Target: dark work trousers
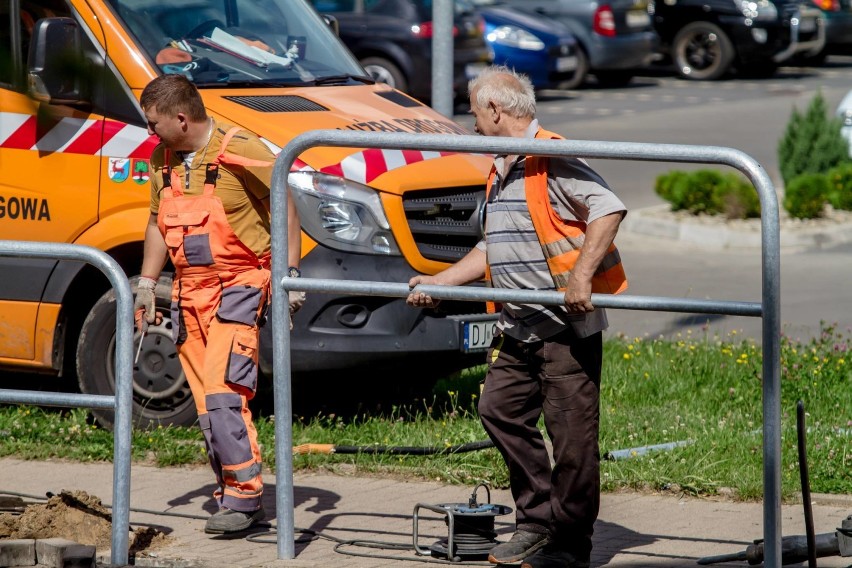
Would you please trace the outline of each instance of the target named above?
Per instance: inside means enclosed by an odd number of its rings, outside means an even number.
[[[550,532],[555,543],[581,559],[589,558],[594,523],[598,515],[600,498],[599,409],[600,378],[602,359],[602,333],[577,339],[570,330],[541,341],[523,343],[503,334],[495,338],[488,353],[489,368],[478,407],[482,424],[505,460],[509,470],[510,484],[516,507],[516,528],[538,532]],[[543,412],[547,434],[552,442],[555,467],[551,466],[542,434],[536,425]]]

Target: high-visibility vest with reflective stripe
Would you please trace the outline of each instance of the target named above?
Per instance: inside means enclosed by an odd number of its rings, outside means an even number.
[[[532,221],[552,278],[558,290],[564,290],[567,286],[568,280],[579,256],[585,239],[586,223],[581,221],[566,221],[559,217],[551,206],[548,194],[547,179],[548,158],[539,156],[527,156],[525,162],[525,197]],[[627,281],[619,253],[615,245],[611,244],[592,279],[592,293],[618,294],[627,289]],[[565,139],[558,134],[539,128],[535,138]],[[493,184],[496,174],[496,167],[492,165],[487,184],[489,195],[493,188]],[[487,302],[488,312],[493,314],[496,310],[495,303]],[[490,268],[486,265],[486,280],[490,286],[491,280]]]

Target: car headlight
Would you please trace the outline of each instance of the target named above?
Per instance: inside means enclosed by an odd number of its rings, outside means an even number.
[[[299,212],[302,228],[312,239],[323,245],[336,250],[366,254],[395,255],[401,254],[392,234],[378,194],[375,190],[364,185],[336,176],[313,172],[292,172],[288,177],[291,193]]]
[[[545,44],[535,35],[523,29],[509,25],[505,25],[496,28],[487,35],[487,40],[493,43],[526,50],[539,51],[545,49]]]
[[[736,4],[745,17],[757,21],[775,21],[778,17],[777,7],[769,0],[735,0]]]

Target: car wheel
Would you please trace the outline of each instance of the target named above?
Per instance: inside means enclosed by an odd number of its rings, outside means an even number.
[[[378,82],[385,83],[394,88],[404,92],[408,90],[407,82],[401,70],[393,63],[385,58],[377,57],[367,57],[360,61],[368,75]]]
[[[627,70],[610,70],[606,71],[595,71],[594,74],[600,87],[613,88],[624,87],[630,83],[634,76],[634,72]]]
[[[675,37],[673,45],[673,57],[676,68],[681,77],[688,79],[701,80],[714,80],[720,78],[729,68],[735,56],[733,45],[727,35],[717,26],[708,22],[693,22],[679,31]]]
[[[161,277],[156,289],[157,310],[163,313],[163,321],[158,325],[150,325],[148,332],[142,340],[142,345],[138,360],[134,365],[132,419],[135,427],[150,428],[160,425],[190,426],[196,421],[197,415],[191,392],[180,364],[171,334],[172,323],[170,318],[171,288],[171,277]],[[87,394],[113,395],[115,391],[115,332],[116,304],[114,291],[110,290],[96,302],[83,324],[77,347],[77,371],[80,390]],[[97,409],[92,411],[101,426],[109,428],[114,424],[114,410]],[[137,331],[134,336],[134,357],[141,334]],[[138,279],[132,278],[130,287],[135,291]]]
[[[571,78],[560,82],[555,86],[556,88],[569,90],[578,88],[584,83],[589,71],[589,59],[583,49],[578,46],[575,53],[577,61],[577,66]]]

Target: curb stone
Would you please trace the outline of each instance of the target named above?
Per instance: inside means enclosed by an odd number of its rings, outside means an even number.
[[[720,216],[697,215],[681,212],[672,212],[668,203],[630,211],[622,223],[621,230],[629,233],[666,239],[713,249],[759,249],[761,245],[761,225],[759,219],[739,220],[727,220]],[[780,221],[780,245],[782,249],[809,250],[824,248],[852,242],[852,211],[828,211],[825,218],[816,220],[793,220],[782,213]]]

